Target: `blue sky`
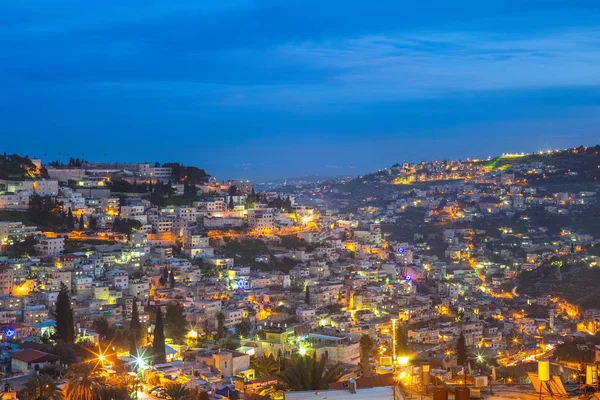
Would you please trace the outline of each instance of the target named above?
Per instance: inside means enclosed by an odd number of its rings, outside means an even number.
[[[0,15],[0,134],[3,150],[50,159],[84,155],[87,160],[176,161],[199,166],[219,178],[266,179],[314,174],[327,175],[360,174],[404,160],[479,157],[511,151],[525,151],[600,143],[600,5],[597,1],[509,0],[494,2],[309,0],[129,1],[23,0],[3,3]]]

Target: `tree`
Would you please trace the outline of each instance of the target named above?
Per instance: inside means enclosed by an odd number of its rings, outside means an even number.
[[[185,335],[187,331],[187,321],[184,315],[184,308],[180,303],[176,302],[172,302],[167,305],[165,317],[165,332],[166,336],[172,339],[176,342],[179,343],[183,342]]]
[[[99,334],[101,340],[106,341],[113,337],[114,331],[105,317],[101,317],[93,321],[92,327],[95,332]]]
[[[270,377],[275,375],[279,370],[279,364],[273,355],[269,354],[270,355],[263,355],[255,358],[251,363],[250,367],[253,368],[260,377]]]
[[[229,196],[229,201],[228,208],[229,210],[233,210],[234,209],[234,205],[233,196]]]
[[[165,346],[165,339],[163,323],[161,307],[157,307],[155,324],[153,346],[154,362],[157,364],[166,363]]]
[[[80,215],[79,222],[79,230],[84,230],[85,227],[83,213]]]
[[[172,269],[169,273],[169,283],[171,288],[174,288],[175,286],[175,279],[174,274]]]
[[[309,288],[307,285],[305,292],[305,304],[310,305],[310,293]]]
[[[321,390],[328,389],[330,383],[338,381],[343,374],[340,363],[327,367],[328,357],[327,355],[322,356],[318,361],[315,354],[311,356],[296,356],[286,368],[284,372],[278,375],[279,379],[292,391],[298,391]]]
[[[34,400],[62,400],[64,397],[62,390],[57,387],[54,379],[47,375],[42,374],[40,375],[35,375],[30,378],[25,385],[23,392],[19,393],[19,399]]]
[[[225,325],[224,327],[225,316],[223,313],[219,312],[217,315],[217,338],[220,339],[224,336],[225,332]]]
[[[49,175],[47,168],[44,166],[43,165],[40,169],[40,178],[44,179],[48,179],[50,178]]]
[[[181,383],[171,383],[166,386],[166,393],[168,397],[172,400],[192,400],[192,390],[185,385]]]
[[[65,223],[67,215],[64,213],[62,203],[57,202],[54,198],[47,196],[42,196],[35,194],[30,197],[28,208],[28,217],[40,226],[53,228],[56,229],[60,228]]]
[[[373,340],[368,334],[363,334],[360,339],[360,358],[363,372],[363,376],[368,377],[371,375],[370,357],[374,349],[375,345]]]
[[[465,338],[463,332],[461,331],[460,335],[457,341],[456,349],[457,353],[457,364],[460,365],[464,365],[467,359],[467,351],[465,342]]]
[[[79,371],[71,376],[67,381],[64,388],[64,393],[67,400],[102,400],[105,392],[106,386],[102,380],[98,375],[94,374],[92,370],[88,368],[85,368],[81,371]]]
[[[396,349],[398,354],[405,355],[409,352],[408,344],[408,330],[405,324],[398,324],[396,331]]]
[[[74,219],[71,208],[69,208],[67,214],[67,226],[68,230],[73,230],[74,228]]]
[[[14,254],[15,256],[20,257],[35,256],[37,252],[36,253],[35,246],[39,243],[35,236],[29,235],[19,240],[15,240],[13,244],[10,248],[9,252]]]
[[[169,271],[167,267],[168,266],[165,266],[162,272],[162,278],[164,279],[165,283],[168,282],[169,276]]]
[[[141,228],[142,224],[140,221],[132,219],[120,218],[114,218],[113,223],[112,230],[119,233],[130,234],[134,230]]]
[[[130,330],[137,332],[139,334],[142,328],[139,316],[139,312],[137,304],[137,298],[134,297],[132,305],[132,308],[130,324]]]
[[[98,228],[97,223],[97,218],[93,216],[90,216],[89,223],[89,229],[94,232],[97,231]]]
[[[244,319],[239,323],[235,326],[236,332],[240,337],[247,337],[250,333],[252,327],[248,320]]]
[[[66,343],[74,343],[75,337],[73,315],[67,286],[61,282],[58,296],[55,305],[54,316],[56,323],[56,337],[57,341],[62,341]]]

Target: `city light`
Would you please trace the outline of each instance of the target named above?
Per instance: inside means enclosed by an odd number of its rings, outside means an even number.
[[[193,339],[199,338],[198,337],[198,332],[196,330],[192,329],[188,332],[187,337]]]
[[[410,358],[407,356],[401,356],[397,358],[397,362],[399,366],[407,366],[409,363]]]

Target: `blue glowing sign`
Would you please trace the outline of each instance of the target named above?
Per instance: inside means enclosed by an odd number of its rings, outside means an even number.
[[[405,248],[403,247],[399,247],[397,250],[397,254],[404,254],[405,250]]]
[[[405,280],[403,281],[410,282],[412,279],[410,275],[405,275],[403,279]]]
[[[9,339],[14,337],[16,334],[16,330],[10,327],[6,327],[3,332],[5,337],[5,338]]]
[[[247,280],[243,279],[238,279],[237,282],[237,289],[242,290],[250,289],[249,288],[249,283]]]

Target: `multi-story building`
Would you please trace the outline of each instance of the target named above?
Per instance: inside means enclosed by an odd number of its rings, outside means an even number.
[[[48,256],[58,256],[64,252],[64,238],[60,237],[45,237],[47,236],[41,238],[36,246],[36,248],[41,255]]]
[[[58,180],[38,180],[33,182],[33,187],[34,193],[43,196],[57,196],[59,187]]]
[[[13,268],[7,265],[0,265],[0,293],[3,294],[8,295],[12,294],[12,292],[15,274]]]
[[[3,244],[9,243],[11,241],[17,239],[22,239],[27,236],[34,235],[37,231],[37,227],[33,226],[25,226],[22,222],[18,222],[0,221],[0,243]]]
[[[268,209],[261,210],[248,210],[248,224],[251,229],[261,230],[272,229],[274,228],[274,214],[272,210]]]

